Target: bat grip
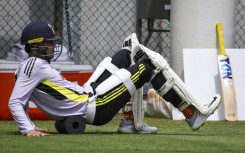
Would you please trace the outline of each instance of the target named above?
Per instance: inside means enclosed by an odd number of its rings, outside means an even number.
[[[222,30],[222,26],[221,22],[218,22],[216,25],[217,32],[218,34],[218,38],[220,50],[220,54],[222,55],[226,55],[224,44],[223,34]]]

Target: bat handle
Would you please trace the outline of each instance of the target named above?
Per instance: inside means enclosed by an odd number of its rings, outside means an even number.
[[[217,32],[218,34],[218,38],[220,50],[220,54],[222,55],[226,55],[224,44],[224,42],[222,30],[222,23],[221,22],[217,22],[216,25]]]

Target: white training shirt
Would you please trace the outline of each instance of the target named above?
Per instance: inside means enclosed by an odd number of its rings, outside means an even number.
[[[26,134],[28,131],[36,129],[34,125],[28,116],[27,111],[29,99],[31,99],[36,105],[41,110],[54,119],[57,120],[63,119],[64,117],[74,115],[80,115],[85,119],[87,115],[86,111],[87,107],[86,103],[88,100],[88,93],[93,93],[93,89],[89,86],[80,86],[75,83],[68,81],[60,75],[58,71],[51,67],[51,65],[45,60],[39,58],[31,57],[24,60],[16,71],[16,80],[14,88],[11,96],[9,102],[9,107],[11,111],[12,115],[18,126],[22,134]]]

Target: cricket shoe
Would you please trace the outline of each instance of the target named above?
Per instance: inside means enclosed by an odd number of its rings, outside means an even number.
[[[204,126],[204,124],[208,117],[214,113],[217,109],[221,102],[221,96],[218,94],[216,94],[216,95],[210,103],[210,104],[207,105],[208,109],[209,109],[207,113],[206,114],[202,114],[201,112],[194,108],[194,112],[192,117],[190,119],[186,119],[186,121],[192,129],[193,131],[198,130],[203,124]]]
[[[128,37],[127,36],[123,43],[122,45],[122,49],[127,49],[131,51],[131,53],[133,49],[137,44],[138,46],[139,42],[135,33],[130,34]]]
[[[143,123],[143,126],[141,130],[137,130],[135,127],[133,120],[129,120],[121,119],[119,127],[117,131],[118,133],[125,134],[153,134],[157,133],[157,129],[156,127],[152,127],[145,123]]]

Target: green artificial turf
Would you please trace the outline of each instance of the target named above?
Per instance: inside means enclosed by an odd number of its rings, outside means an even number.
[[[31,137],[21,136],[14,122],[12,121],[0,121],[0,152],[3,153],[50,153],[48,152],[57,153],[85,153],[89,152],[94,153],[96,152],[101,153],[129,153],[133,152],[146,153],[160,152],[164,153],[168,152],[175,153],[189,152],[208,153],[215,153],[213,152],[222,153],[230,152],[239,153],[237,152],[245,153],[245,122],[208,121],[199,131],[192,131],[184,121],[176,121],[157,118],[145,118],[145,121],[151,125],[158,128],[158,134],[118,134],[116,131],[121,117],[117,116],[109,123],[103,126],[95,126],[87,125],[85,134],[79,135],[70,135],[58,134],[54,127],[54,121],[33,121],[39,127],[48,129],[51,135],[47,137]]]

